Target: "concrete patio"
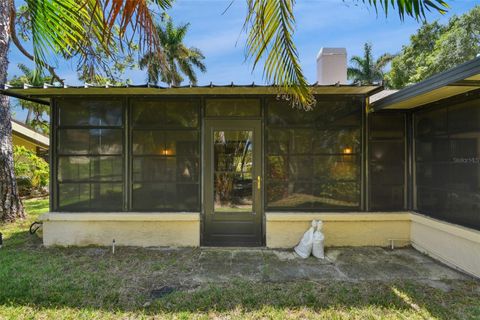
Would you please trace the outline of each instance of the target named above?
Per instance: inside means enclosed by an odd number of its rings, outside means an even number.
[[[225,283],[237,280],[260,282],[286,282],[300,280],[318,281],[323,280],[356,281],[385,281],[406,280],[427,282],[437,286],[436,282],[442,283],[449,280],[471,280],[472,278],[437,262],[411,248],[404,248],[392,250],[378,247],[346,247],[326,249],[326,259],[320,260],[313,257],[303,260],[291,251],[260,249],[210,248],[192,249],[146,249],[156,251],[157,258],[163,259],[161,271],[152,276],[157,287],[161,285],[166,285],[182,287],[193,287],[208,283]]]

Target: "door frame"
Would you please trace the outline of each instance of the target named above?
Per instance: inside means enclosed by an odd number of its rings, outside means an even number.
[[[213,139],[213,132],[221,130],[250,130],[254,132],[254,138],[253,155],[257,160],[254,165],[254,173],[252,173],[252,182],[256,184],[253,177],[259,176],[261,180],[260,189],[254,187],[253,192],[255,219],[259,226],[259,232],[258,236],[259,242],[257,246],[261,247],[265,246],[265,225],[264,194],[265,190],[264,177],[264,169],[263,130],[263,123],[262,119],[231,119],[233,118],[223,119],[218,118],[212,119],[204,119],[202,125],[202,132],[201,136],[203,149],[202,156],[202,164],[201,190],[202,211],[201,218],[201,246],[212,246],[208,242],[206,232],[207,214],[213,214],[213,201],[207,202],[207,196],[213,194],[214,151],[212,142],[209,140]]]

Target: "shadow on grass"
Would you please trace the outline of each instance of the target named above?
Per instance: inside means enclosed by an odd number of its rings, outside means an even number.
[[[101,317],[112,313],[116,316],[150,316],[157,315],[189,317],[200,314],[212,316],[236,316],[240,314],[251,317],[309,317],[314,315],[353,317],[437,318],[442,319],[469,318],[474,319],[480,316],[480,287],[477,281],[457,281],[445,284],[450,288],[448,293],[420,282],[410,281],[385,282],[373,281],[352,282],[327,280],[314,282],[304,280],[284,283],[235,281],[231,283],[194,284],[191,280],[199,266],[198,259],[199,254],[197,249],[171,251],[133,248],[119,248],[119,254],[112,255],[108,248],[42,248],[40,240],[23,231],[12,235],[7,242],[23,244],[6,247],[0,251],[0,319],[3,309],[20,311],[27,307],[40,313],[69,315],[75,317],[87,311],[93,317]],[[180,288],[177,292],[151,302],[149,294],[151,290],[169,284]]]

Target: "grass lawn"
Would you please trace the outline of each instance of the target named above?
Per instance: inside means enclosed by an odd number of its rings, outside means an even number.
[[[163,250],[120,248],[118,254],[112,255],[109,250],[98,248],[43,248],[40,239],[28,233],[28,227],[41,213],[48,210],[48,200],[29,200],[24,202],[29,214],[28,220],[6,225],[0,225],[0,230],[4,235],[4,248],[0,250],[0,319],[93,319],[172,318],[187,319],[218,318],[225,319],[294,318],[303,319],[316,318],[341,319],[480,319],[480,287],[478,282],[473,280],[447,283],[449,290],[422,282],[393,281],[389,282],[369,281],[350,282],[340,281],[301,281],[286,283],[259,283],[240,281],[224,284],[213,283],[195,287],[186,287],[163,298],[151,301],[149,291],[169,282],[169,276],[185,267],[184,257],[169,253]]]

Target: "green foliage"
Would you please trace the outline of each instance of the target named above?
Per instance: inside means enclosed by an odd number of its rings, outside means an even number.
[[[49,180],[49,165],[44,159],[40,158],[33,152],[27,149],[23,146],[14,146],[14,167],[15,173],[19,186],[19,190],[22,195],[26,195],[36,191],[41,192],[44,188],[48,186]]]
[[[176,27],[173,23],[171,19],[167,17],[164,25],[157,25],[156,27],[160,42],[163,48],[167,64],[165,66],[162,60],[159,60],[157,55],[152,52],[146,54],[139,60],[139,65],[142,70],[147,68],[147,82],[157,84],[160,80],[170,85],[179,86],[184,79],[182,74],[186,75],[192,85],[196,85],[197,79],[194,68],[198,68],[202,72],[206,72],[206,67],[203,62],[205,58],[201,51],[197,48],[193,47],[186,47],[183,42],[189,28],[189,24],[180,25]]]
[[[27,116],[24,122],[36,130],[45,134],[49,134],[49,122],[50,108],[49,106],[21,99],[16,101],[21,108],[28,111]],[[11,85],[20,86],[27,84],[35,86],[41,86],[45,83],[51,83],[53,77],[49,76],[36,76],[34,70],[32,70],[25,65],[21,63],[17,66],[23,74],[19,76],[16,75],[8,81]]]
[[[347,70],[347,74],[349,79],[353,80],[355,83],[359,83],[363,85],[367,85],[383,81],[384,77],[384,72],[383,70],[386,66],[394,57],[393,55],[386,53],[381,56],[375,60],[372,53],[372,45],[369,43],[364,43],[364,57],[357,56],[353,56],[350,60],[351,66]]]
[[[442,25],[437,22],[423,24],[416,34],[412,35],[410,39],[410,44],[403,47],[400,54],[392,60],[391,70],[386,76],[389,86],[393,88],[402,88],[410,84],[416,83],[440,72],[445,71],[474,58],[480,53],[480,6],[477,6],[469,12],[461,16],[453,16],[446,25]]]
[[[103,45],[94,39],[89,38],[84,41],[89,42],[83,46],[88,49],[88,53],[82,54],[78,60],[77,67],[78,78],[83,81],[92,85],[102,86],[107,84],[114,85],[123,85],[131,83],[130,79],[125,79],[124,75],[127,70],[131,70],[138,66],[134,56],[138,54],[139,47],[134,38],[127,41],[122,41],[120,37],[120,31],[118,26],[114,26],[110,47],[107,51]]]
[[[17,23],[21,28],[21,36],[24,41],[31,40],[33,49],[33,59],[36,65],[35,77],[40,76],[49,63],[52,55],[66,59],[78,57],[81,64],[77,67],[80,72],[90,71],[89,75],[92,75],[91,68],[104,68],[105,58],[114,58],[122,49],[130,47],[131,43],[137,42],[139,49],[148,52],[154,52],[161,58],[163,53],[158,36],[155,32],[154,19],[154,8],[165,10],[171,6],[172,0],[137,1],[125,0],[87,0],[83,1],[73,0],[25,0],[25,4],[17,18]]]

